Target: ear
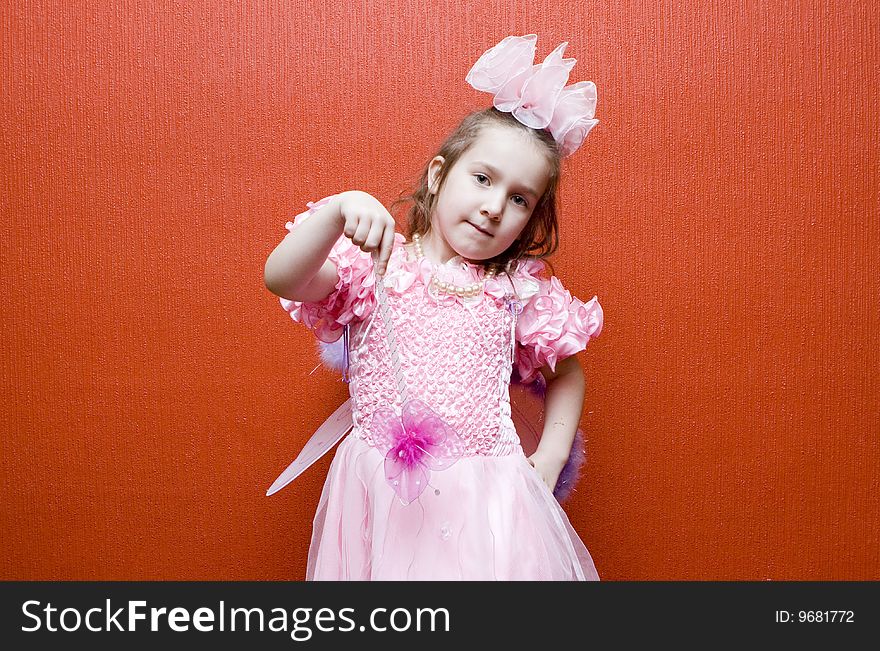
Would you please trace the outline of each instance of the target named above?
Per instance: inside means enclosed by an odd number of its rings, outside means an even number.
[[[440,156],[435,156],[430,162],[428,168],[428,190],[430,194],[436,194],[438,190],[437,181],[441,170],[445,161],[444,157]]]

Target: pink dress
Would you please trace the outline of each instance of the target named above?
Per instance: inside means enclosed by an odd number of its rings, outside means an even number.
[[[579,351],[602,330],[602,309],[595,297],[585,304],[570,295],[555,277],[543,278],[544,263],[524,260],[515,272],[487,281],[482,296],[466,299],[427,292],[433,270],[444,280],[465,286],[482,279],[482,268],[455,257],[439,267],[405,249],[403,236],[397,233],[384,281],[387,307],[396,334],[399,364],[411,397],[422,399],[459,433],[464,452],[451,467],[430,472],[427,489],[405,506],[385,478],[385,456],[377,447],[371,429],[371,417],[380,406],[394,404],[400,414],[400,401],[385,332],[376,305],[372,257],[341,235],[329,255],[340,273],[335,290],[321,302],[305,303],[281,299],[282,308],[326,342],[337,341],[348,324],[353,429],[338,446],[317,507],[307,565],[307,580],[599,580],[591,556],[556,499],[527,460],[512,421],[508,387],[514,366],[525,383],[534,378],[539,370]],[[285,225],[291,231],[330,199],[326,197]]]

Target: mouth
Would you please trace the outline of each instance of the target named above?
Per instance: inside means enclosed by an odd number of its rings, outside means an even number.
[[[476,230],[481,233],[488,237],[494,237],[492,234],[480,228],[474,224],[470,222],[466,222],[470,225]]]

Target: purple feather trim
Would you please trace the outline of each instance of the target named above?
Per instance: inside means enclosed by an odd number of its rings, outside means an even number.
[[[341,372],[343,370],[345,361],[345,350],[343,338],[341,337],[336,342],[328,343],[319,340],[318,344],[320,356],[325,366]]]
[[[582,430],[578,427],[572,446],[569,457],[558,478],[553,494],[559,502],[565,501],[571,494],[575,490],[575,486],[580,477],[580,472],[585,460],[585,452],[583,434]]]

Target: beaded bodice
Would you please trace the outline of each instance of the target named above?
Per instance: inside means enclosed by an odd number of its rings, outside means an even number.
[[[388,314],[396,337],[399,366],[410,398],[419,398],[430,406],[459,433],[465,445],[465,455],[507,455],[519,443],[511,418],[508,388],[512,367],[514,310],[505,309],[485,295],[469,300],[438,300],[418,278],[407,290],[399,294],[387,292]],[[353,400],[354,434],[372,444],[370,425],[372,414],[380,405],[394,403],[399,414],[401,401],[389,348],[378,309],[373,309],[367,319],[349,325],[350,393]],[[388,261],[390,274],[395,260]],[[467,263],[458,263],[465,269]]]

